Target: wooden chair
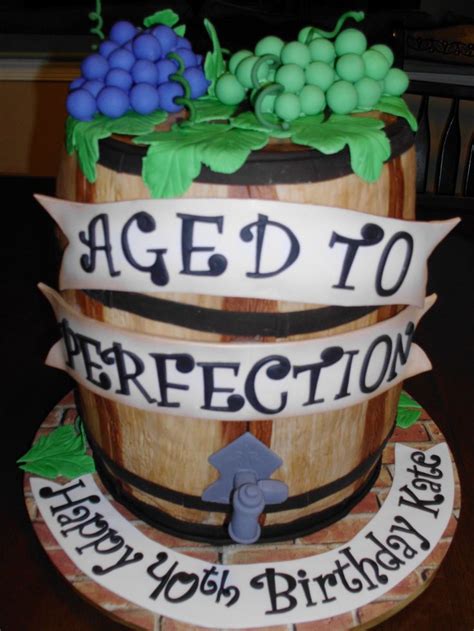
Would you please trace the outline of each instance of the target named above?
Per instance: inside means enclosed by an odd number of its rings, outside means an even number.
[[[431,62],[427,51],[434,51],[431,68],[435,62],[435,78],[426,81],[411,80],[407,93],[421,97],[418,113],[419,128],[416,138],[417,166],[417,217],[421,219],[440,219],[459,215],[463,220],[459,229],[474,234],[474,116],[469,120],[465,121],[463,130],[460,124],[460,104],[464,101],[474,102],[474,85],[469,85],[465,79],[453,82],[457,72],[453,64],[459,64],[460,72],[472,69],[471,77],[474,73],[474,66],[468,53],[472,48],[472,44],[455,42],[457,32],[472,40],[473,27],[462,26],[457,29],[451,27],[433,32],[417,33],[417,39],[407,33],[405,55],[410,55],[410,41],[415,42],[422,53],[418,59]],[[432,150],[433,123],[430,119],[430,102],[437,97],[447,100],[448,106],[439,145]],[[428,174],[434,167],[434,183],[428,188]],[[461,174],[461,185],[457,187],[458,174]],[[461,152],[461,146],[467,142],[467,148]],[[442,81],[445,74],[446,81]]]

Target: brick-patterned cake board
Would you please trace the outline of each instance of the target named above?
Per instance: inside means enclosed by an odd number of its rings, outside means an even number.
[[[396,429],[384,451],[381,472],[373,488],[346,517],[329,527],[304,537],[277,543],[253,546],[234,545],[217,546],[180,539],[161,532],[142,522],[112,499],[95,474],[95,479],[104,494],[118,511],[134,526],[152,540],[187,555],[212,563],[235,564],[291,560],[327,552],[351,540],[378,512],[390,490],[394,473],[394,444],[400,442],[412,448],[428,449],[445,440],[436,424],[423,409],[420,420],[408,429]],[[337,631],[355,628],[370,628],[400,611],[427,588],[450,546],[456,529],[460,508],[460,485],[456,467],[453,460],[455,491],[453,513],[443,535],[428,557],[410,574],[392,589],[364,606],[332,618],[306,623],[268,627],[275,631],[316,631],[326,629]],[[128,626],[149,631],[182,631],[203,628],[182,623],[141,608],[101,586],[77,568],[54,537],[41,517],[31,491],[30,475],[26,473],[24,485],[25,499],[31,521],[40,542],[52,562],[63,576],[85,599],[111,617]],[[39,428],[35,439],[48,434],[61,424],[74,422],[77,414],[72,391],[50,413]],[[58,478],[60,484],[69,481]]]

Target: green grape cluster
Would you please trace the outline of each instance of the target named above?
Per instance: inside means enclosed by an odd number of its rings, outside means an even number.
[[[408,76],[400,69],[393,67],[394,56],[390,48],[382,43],[368,47],[367,40],[363,32],[354,28],[341,29],[338,25],[332,34],[310,26],[301,30],[296,40],[287,42],[276,36],[266,36],[257,43],[254,50],[241,50],[233,54],[228,61],[226,70],[217,80],[215,90],[217,98],[225,104],[237,105],[249,98],[260,120],[265,121],[264,115],[271,113],[287,124],[301,116],[318,114],[326,110],[339,114],[371,110],[383,95],[401,96],[408,87]],[[347,14],[337,22],[341,27]]]

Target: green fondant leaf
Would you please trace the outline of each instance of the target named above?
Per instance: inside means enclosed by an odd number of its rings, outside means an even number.
[[[174,30],[179,36],[184,37],[184,36],[186,32],[186,25],[180,25],[176,27],[175,26]]]
[[[143,160],[142,176],[151,193],[152,197],[161,198],[179,197],[186,191],[200,172],[201,164],[196,154],[194,147],[183,144],[170,142],[153,144],[149,148],[147,154]]]
[[[132,111],[117,119],[108,119],[106,124],[107,128],[111,133],[127,135],[140,135],[153,131],[154,127],[165,121],[167,118],[167,113],[161,110],[158,110],[148,115],[142,115]]]
[[[149,27],[158,24],[162,24],[167,26],[172,27],[179,21],[179,17],[173,10],[169,9],[158,11],[144,19],[143,23],[145,27]]]
[[[408,428],[417,422],[421,414],[420,410],[408,409],[401,409],[397,411],[396,425],[401,428],[406,429]]]
[[[114,119],[101,115],[96,116],[91,122],[83,122],[70,118],[67,122],[67,150],[71,153],[76,149],[80,166],[87,180],[93,183],[96,179],[96,164],[99,158],[99,141],[114,134],[130,135],[145,134],[150,132],[167,118],[167,114],[160,109],[146,116],[132,112],[128,112],[122,117]]]
[[[193,101],[193,106],[194,114],[193,123],[198,123],[217,120],[227,120],[232,116],[236,108],[236,106],[222,104],[218,99],[210,97],[205,97]]]
[[[136,139],[137,142],[151,145],[143,162],[143,177],[153,197],[174,197],[182,195],[201,171],[201,164],[205,164],[214,171],[222,173],[233,173],[242,166],[251,151],[262,148],[268,142],[268,136],[259,132],[233,128],[228,124],[215,124],[201,123],[190,126],[175,126],[171,131],[163,133],[152,133]]]
[[[409,395],[402,390],[398,404],[396,422],[396,426],[404,429],[408,428],[417,422],[421,415],[421,405]]]
[[[22,469],[28,472],[48,478],[54,478],[58,476],[65,476],[69,478],[73,478],[96,471],[93,459],[85,453],[85,444],[82,432],[77,433],[72,425],[66,425],[57,428],[47,436],[42,436],[23,457],[18,460]]]
[[[413,132],[416,132],[418,128],[417,120],[410,110],[405,100],[400,97],[387,95],[382,97],[375,107],[373,108],[385,113],[391,114],[405,119],[408,123]]]
[[[326,121],[322,122],[322,115],[310,116],[294,121],[291,126],[291,137],[294,143],[310,146],[327,155],[339,152],[347,145],[349,149],[352,169],[359,177],[368,182],[374,182],[379,178],[383,164],[390,156],[390,144],[383,130],[384,125],[382,121],[365,117],[355,117],[334,114]]]
[[[285,130],[271,129],[260,123],[253,112],[243,112],[231,121],[232,126],[240,129],[244,129],[258,131],[265,134],[269,137],[283,138],[287,138],[291,136],[291,130]],[[278,124],[279,120],[276,116],[269,114],[264,115],[271,123]]]
[[[208,52],[205,59],[204,68],[206,78],[211,82],[208,90],[208,94],[215,97],[215,83],[218,77],[224,72],[225,64],[220,43],[215,28],[209,20],[205,19],[204,22],[205,27],[211,39],[213,46],[213,52]]]
[[[233,128],[228,129],[221,132],[214,130],[214,135],[201,143],[199,147],[199,156],[202,162],[212,170],[216,172],[230,174],[238,170],[246,161],[251,151],[260,149],[268,143],[268,135],[256,131]],[[217,125],[214,127],[229,127]]]
[[[73,153],[75,146],[75,142],[76,128],[80,121],[68,115],[66,122],[66,150],[69,155]]]
[[[398,407],[401,408],[407,408],[422,409],[422,406],[414,399],[407,393],[404,391],[402,391],[399,400]]]

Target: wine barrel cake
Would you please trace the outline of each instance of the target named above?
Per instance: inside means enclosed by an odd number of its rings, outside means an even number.
[[[393,56],[385,45],[368,46],[364,35],[355,28],[342,29],[343,19],[332,34],[308,26],[288,45],[275,37],[263,38],[253,51],[240,51],[224,61],[213,25],[207,24],[214,47],[206,67],[184,39],[166,24],[150,25],[143,35],[126,22],[114,26],[106,43],[83,64],[83,77],[70,89],[68,133],[69,153],[64,155],[57,182],[57,198],[87,204],[96,204],[164,198],[192,200],[219,200],[224,213],[229,201],[248,200],[328,207],[362,212],[377,217],[414,220],[415,180],[414,121],[399,95],[406,89],[406,76],[393,66]],[[179,415],[172,406],[154,411],[132,407],[78,383],[79,407],[100,476],[115,497],[143,519],[168,532],[198,540],[228,542],[235,487],[226,501],[208,492],[218,480],[234,475],[223,468],[228,447],[236,441],[242,462],[262,445],[273,452],[269,473],[259,492],[278,497],[257,510],[258,535],[232,536],[235,541],[270,541],[298,536],[323,527],[342,517],[367,493],[377,478],[383,450],[393,430],[401,383],[352,405],[322,412],[309,410],[297,415],[256,414],[254,418],[203,418],[196,400],[196,414]],[[161,340],[211,344],[229,349],[242,345],[301,344],[364,329],[395,317],[407,303],[351,306],[237,295],[229,288],[228,296],[199,292],[199,278],[194,291],[180,292],[99,289],[86,287],[62,290],[62,296],[74,310],[115,330],[131,332]],[[157,102],[147,105],[144,101],[150,83],[132,77],[126,105],[112,100],[110,86],[124,93],[125,70],[112,56],[125,49],[139,60],[152,60],[161,74],[166,64],[175,66],[167,81],[154,88]],[[202,157],[196,174],[185,171],[195,154],[190,153],[166,170],[161,152],[183,134],[202,134],[187,146],[202,147],[207,129],[237,133],[210,158]],[[90,103],[91,81],[103,82],[103,71],[123,70],[115,74]],[[245,137],[247,156],[232,170],[226,162],[233,159]],[[161,52],[140,52],[146,35],[160,42]],[[306,121],[325,131],[325,142],[298,126]],[[231,389],[213,381],[214,394],[227,398]],[[375,137],[371,144],[363,138],[365,158],[353,137]],[[233,512],[245,513],[246,499]],[[349,14],[343,18],[360,20],[360,14]],[[258,503],[251,488],[248,502]],[[284,482],[286,492],[271,482]]]

